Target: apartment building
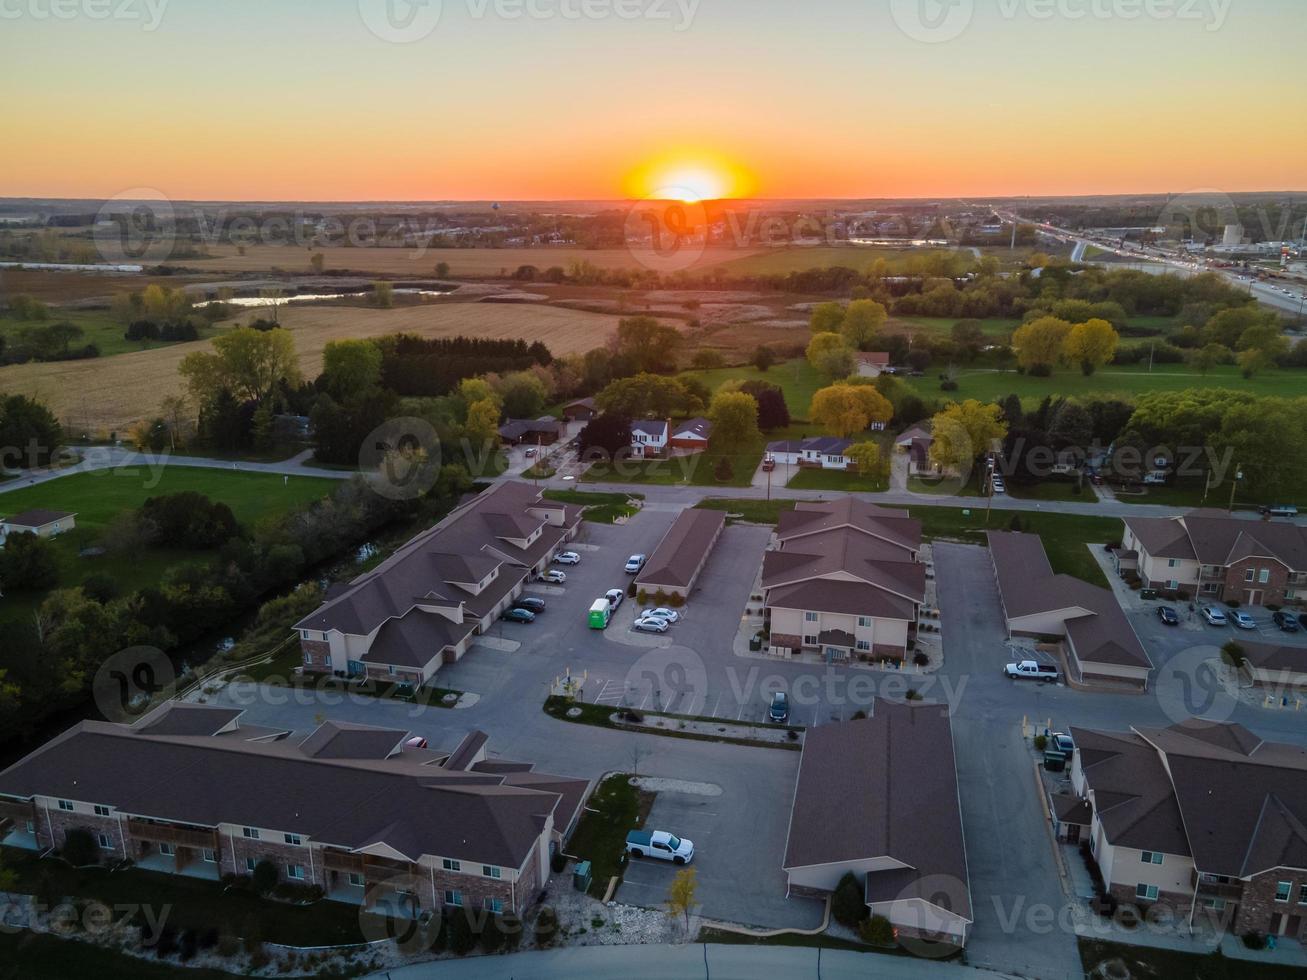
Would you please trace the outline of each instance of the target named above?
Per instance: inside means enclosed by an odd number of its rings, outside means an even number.
[[[1086,805],[1084,832],[1110,893],[1120,900],[1145,905],[1164,903],[1191,921],[1203,915],[1216,916],[1239,935],[1251,932],[1300,939],[1307,935],[1307,749],[1263,740],[1239,724],[1192,722],[1163,729],[1134,728],[1127,733],[1071,728],[1077,747],[1072,767],[1072,789]]]
[[[460,505],[436,525],[412,539],[381,564],[346,584],[333,587],[320,607],[295,625],[302,646],[304,671],[419,685],[429,683],[442,665],[462,658],[474,636],[485,632],[521,593],[526,582],[546,569],[555,554],[578,533],[582,508],[547,500],[541,491],[521,481],[505,481],[491,486]]]
[[[532,764],[487,758],[485,734],[472,731],[452,753],[433,752],[407,731],[327,722],[302,739],[284,731],[241,725],[239,709],[172,703],[130,726],[83,721],[0,773],[0,842],[39,851],[61,848],[73,828],[93,834],[107,863],[130,859],[140,868],[213,880],[249,874],[263,861],[273,865],[281,881],[321,887],[325,898],[370,906],[399,897],[412,913],[448,906],[520,913],[532,902],[548,876],[550,858],[570,834],[589,789],[588,781],[534,772]]]
[[[1118,572],[1138,574],[1145,587],[1173,595],[1183,592],[1200,599],[1237,601],[1245,605],[1288,604],[1307,598],[1307,528],[1284,522],[1260,522],[1234,518],[1222,511],[1201,509],[1173,518],[1125,518],[1121,547],[1115,555]]]
[[[904,511],[882,508],[847,496],[834,501],[796,503],[795,510],[781,514],[773,548],[764,555],[762,579],[771,650],[784,654],[817,649],[831,662],[862,656],[903,661],[916,634],[919,608],[925,597],[925,567],[919,560],[921,525]]]

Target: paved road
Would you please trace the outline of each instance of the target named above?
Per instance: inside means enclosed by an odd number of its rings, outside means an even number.
[[[943,977],[983,980],[997,975],[985,971],[955,964],[855,952],[784,947],[691,944],[682,946],[595,946],[520,953],[507,958],[477,957],[460,960],[446,960],[389,970],[371,975],[378,980],[587,980],[606,980],[613,977],[637,977],[641,980],[756,980],[765,976],[798,980],[865,980],[869,977],[908,980]]]

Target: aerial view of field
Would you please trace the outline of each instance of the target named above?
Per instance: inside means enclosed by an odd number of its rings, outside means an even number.
[[[408,332],[430,337],[465,335],[494,338],[526,338],[543,341],[556,354],[579,353],[601,345],[614,333],[620,317],[540,305],[477,303],[442,303],[385,310],[372,310],[347,307],[292,307],[281,310],[281,324],[293,334],[302,373],[310,379],[320,372],[322,351],[327,341]],[[182,391],[177,367],[186,354],[207,347],[207,340],[89,360],[13,365],[0,368],[0,390],[37,397],[77,431],[119,431],[157,411],[162,398]],[[251,313],[245,312],[225,326],[248,321]]]
[[[626,249],[586,249],[570,247],[548,247],[503,249],[481,248],[376,248],[330,247],[313,249],[268,244],[247,246],[242,256],[234,245],[210,245],[208,258],[189,258],[177,263],[188,268],[228,272],[265,272],[275,270],[308,273],[312,271],[310,260],[314,254],[323,254],[325,268],[392,276],[433,276],[438,263],[448,263],[450,277],[461,278],[508,276],[521,266],[531,265],[543,270],[553,266],[567,268],[572,262],[586,262],[603,269],[642,269],[637,255]],[[709,249],[694,263],[693,268],[705,268],[753,254],[760,249]]]

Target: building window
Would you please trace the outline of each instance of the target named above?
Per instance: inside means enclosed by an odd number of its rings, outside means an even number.
[[[1277,883],[1275,894],[1275,902],[1285,902],[1289,901],[1292,888],[1292,883],[1288,881],[1281,881]]]
[[[856,640],[856,649],[859,651],[870,651],[871,646],[869,641],[865,640]]]
[[[363,874],[355,872],[350,872],[347,877],[349,885],[353,887],[364,887],[364,878]]]
[[[1253,582],[1255,573],[1253,569],[1250,568],[1245,571],[1245,575],[1244,580],[1249,583]]]
[[[71,801],[65,800],[58,800],[58,809],[65,811],[74,811],[74,805]]]
[[[1173,568],[1178,566],[1178,560],[1174,559],[1168,559],[1168,567]]]
[[[1226,900],[1223,898],[1209,898],[1205,900],[1205,908],[1218,911],[1224,910],[1226,906]]]
[[[1167,583],[1167,589],[1170,591],[1174,591],[1178,590],[1179,586],[1178,580],[1171,579]]]
[[[1159,852],[1141,851],[1141,862],[1157,865],[1163,864],[1163,854]]]
[[[445,871],[457,872],[461,871],[461,864],[458,860],[448,859],[443,859],[442,866]]]
[[[482,866],[482,876],[497,879],[501,878],[502,873],[500,868],[495,866]]]
[[[205,863],[216,863],[217,859],[215,850],[210,848],[204,848],[202,851],[202,858]]]
[[[485,910],[495,914],[501,913],[503,909],[503,903],[501,899],[495,898],[485,898],[483,901],[483,907]]]
[[[1258,576],[1258,580],[1259,584],[1267,584],[1269,581],[1270,569],[1261,569]]]
[[[804,644],[810,646],[815,646],[818,642],[818,637],[814,635],[804,635],[803,640]]]
[[[1156,901],[1159,894],[1158,886],[1141,883],[1136,886],[1136,898],[1148,901]]]
[[[257,828],[245,827],[241,830],[244,838],[256,840],[260,839],[260,832]]]
[[[100,805],[94,805],[94,811],[95,815],[105,817],[110,816],[110,809],[108,806]]]
[[[858,627],[868,627],[872,626],[872,619],[869,617],[859,617],[857,623]]]
[[[247,857],[245,863],[247,872],[253,872],[257,864],[257,860],[252,857]]]
[[[287,864],[287,874],[288,878],[296,880],[302,880],[304,877],[304,871],[303,866],[296,864]]]
[[[162,855],[171,857],[175,855],[175,848],[173,844],[169,843],[159,843],[159,850]]]
[[[444,904],[447,906],[458,907],[462,907],[463,901],[461,892],[457,890],[445,890],[444,895]]]
[[[115,845],[109,835],[105,833],[99,833],[98,838],[99,846],[103,849],[110,850],[114,849]]]
[[[1307,884],[1299,884],[1298,903],[1300,904],[1307,904]]]
[[[817,612],[807,611],[805,614],[805,621],[810,622],[815,622],[819,621],[819,615]]]
[[[283,836],[286,844],[298,846],[302,844],[302,840],[299,834],[285,833]]]

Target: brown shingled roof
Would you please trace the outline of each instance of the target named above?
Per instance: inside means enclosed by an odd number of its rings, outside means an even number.
[[[682,511],[670,528],[636,579],[638,585],[660,586],[665,585],[687,587],[707,556],[725,522],[724,511],[690,508]]]

